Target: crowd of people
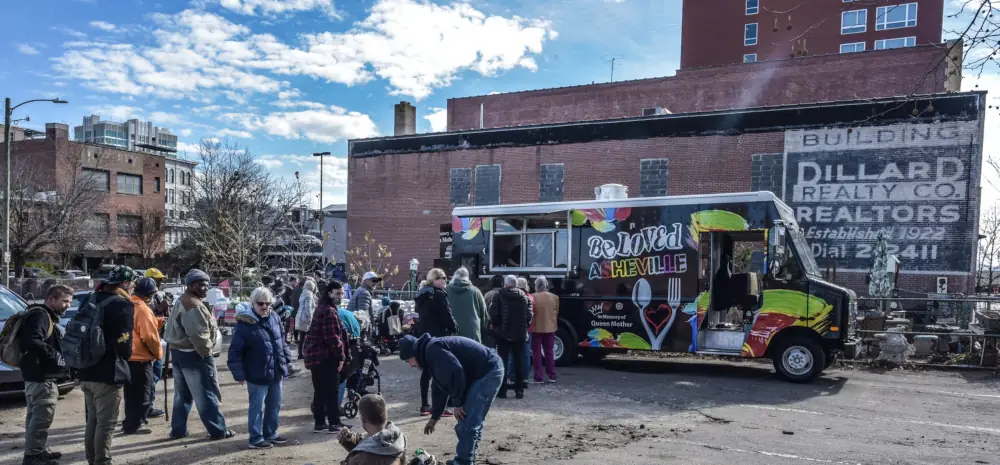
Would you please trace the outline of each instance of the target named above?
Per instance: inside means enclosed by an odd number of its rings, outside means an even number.
[[[102,352],[74,373],[81,381],[86,413],[85,446],[88,465],[112,464],[111,445],[124,399],[122,434],[151,434],[147,419],[164,414],[153,407],[156,381],[164,375],[165,358],[172,365],[174,394],[169,439],[188,438],[188,416],[194,406],[211,441],[235,437],[221,409],[221,394],[213,349],[218,341],[218,322],[206,303],[211,277],[195,268],[184,277],[185,292],[173,300],[161,291],[163,275],[153,268],[143,278],[127,267],[118,265],[79,308],[76,319],[89,318],[100,329]],[[358,315],[370,322],[378,321],[372,304],[380,277],[369,271],[345,307],[345,286],[336,281],[325,281],[321,275],[268,282],[252,291],[248,305],[239,306],[226,362],[233,379],[247,388],[249,448],[266,449],[288,442],[278,431],[284,380],[299,373],[293,362],[292,341],[312,380],[314,432],[334,434],[349,453],[344,463],[354,465],[406,463],[406,435],[388,419],[385,401],[379,394],[367,394],[357,402],[363,432],[355,432],[341,422],[347,380],[359,368],[362,333]],[[535,280],[535,293],[530,293],[526,277],[494,277],[494,288],[484,295],[471,283],[468,270],[461,268],[449,280],[443,269],[430,269],[415,299],[417,323],[398,343],[400,359],[421,370],[419,415],[430,416],[423,433],[432,435],[441,417],[455,416],[458,443],[453,464],[474,464],[485,419],[495,398],[506,398],[510,387],[523,399],[529,367],[533,365],[535,382],[556,381],[552,348],[560,304],[544,277]],[[27,402],[24,465],[57,465],[63,455],[48,448],[48,431],[55,414],[58,392],[55,382],[68,369],[64,355],[81,364],[73,354],[65,354],[61,332],[52,330],[72,303],[73,290],[63,285],[50,286],[42,303],[30,306],[21,318],[17,335]],[[399,316],[398,302],[384,311]]]

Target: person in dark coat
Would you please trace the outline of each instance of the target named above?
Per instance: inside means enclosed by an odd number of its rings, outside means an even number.
[[[494,299],[495,299],[500,290],[503,289],[503,285],[504,279],[502,275],[497,274],[497,275],[492,276],[490,283],[490,290],[483,295],[487,310],[490,308]],[[496,348],[496,342],[493,334],[489,330],[482,333],[482,343],[488,347]],[[487,327],[490,325],[487,321]],[[487,317],[490,314],[487,312]]]
[[[269,449],[274,444],[284,444],[288,441],[278,434],[279,418],[282,396],[282,382],[290,373],[291,354],[283,336],[283,329],[279,316],[272,309],[275,298],[273,293],[265,287],[259,287],[252,292],[250,298],[251,310],[242,309],[236,316],[237,323],[228,352],[228,366],[234,379],[242,385],[246,383],[249,396],[248,425],[249,433],[249,448],[254,449]]]
[[[53,465],[62,457],[61,453],[50,451],[47,446],[49,428],[54,419],[58,396],[58,387],[55,381],[66,371],[61,352],[61,333],[56,326],[71,304],[74,292],[66,285],[55,285],[47,288],[44,303],[31,305],[26,309],[18,336],[20,348],[23,354],[19,366],[23,380],[26,405],[25,440],[23,465]]]
[[[128,266],[115,266],[93,297],[95,305],[105,304],[102,326],[105,342],[106,352],[95,365],[80,370],[80,378],[84,395],[86,415],[85,446],[87,463],[97,465],[108,465],[112,464],[111,447],[114,428],[117,423],[122,396],[122,387],[130,382],[130,371],[128,362],[132,355],[132,342],[134,305],[129,299],[138,275]]]
[[[489,310],[491,323],[501,357],[507,362],[507,371],[513,371],[515,377],[514,386],[517,399],[523,398],[525,368],[524,365],[524,346],[528,336],[527,332],[532,316],[531,302],[526,294],[516,287],[518,280],[515,275],[507,275],[504,280],[504,287],[493,300]],[[506,399],[507,387],[506,382],[501,388],[498,396]]]
[[[455,336],[437,338],[425,334],[418,339],[408,335],[400,340],[400,358],[431,375],[434,381],[433,406],[430,419],[425,427],[425,434],[432,434],[438,421],[442,417],[449,398],[454,408],[454,414],[458,421],[455,430],[458,439],[455,459],[448,464],[471,465],[475,463],[478,444],[482,438],[482,429],[489,410],[504,380],[504,370],[502,358],[495,351],[467,338]]]
[[[449,304],[445,290],[447,283],[447,277],[443,270],[436,268],[430,270],[415,300],[415,305],[418,316],[416,335],[428,334],[435,337],[450,336],[458,333],[458,329]],[[420,381],[421,397],[420,415],[425,416],[430,415],[431,411],[428,399],[431,376],[429,372],[423,370]],[[451,412],[445,412],[445,416],[451,416]]]

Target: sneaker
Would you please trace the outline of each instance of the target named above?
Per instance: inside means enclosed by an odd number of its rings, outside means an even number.
[[[210,437],[210,440],[215,441],[227,439],[234,437],[236,435],[235,431],[231,430],[227,430],[223,435],[215,437]]]
[[[540,384],[544,383],[544,380],[542,379],[535,379],[532,381],[536,384]]]
[[[272,443],[265,441],[261,441],[261,442],[249,444],[249,449],[269,449],[273,447]]]
[[[427,416],[431,415],[431,407],[425,405],[420,408],[420,416]]]
[[[174,441],[172,440],[178,440],[183,439],[188,437],[188,434],[180,435],[174,435],[172,434],[168,436],[168,440]]]
[[[524,398],[524,394],[523,391],[517,391],[516,394],[516,398],[518,399],[522,399]]]
[[[164,410],[153,408],[148,412],[147,417],[150,418],[158,418],[164,416],[165,414]]]
[[[46,449],[41,455],[47,458],[54,460],[59,460],[62,458],[63,454],[60,452],[58,452]]]
[[[454,417],[454,413],[450,409],[446,409],[442,414],[441,416],[444,418],[447,418]]]
[[[268,442],[275,445],[283,445],[287,443],[288,441],[287,439],[279,435],[267,440],[267,442]]]
[[[327,432],[330,434],[339,434],[340,430],[344,428],[351,429],[352,427],[348,425],[340,424],[332,424],[334,425],[330,425]]]
[[[313,433],[324,433],[328,431],[328,426],[325,424],[317,424],[315,425],[314,426]]]
[[[147,427],[141,427],[136,430],[132,432],[127,432],[123,430],[121,434],[128,435],[147,435],[152,433],[151,429]]]
[[[553,378],[548,380],[548,383],[552,384],[556,383],[556,379]]]
[[[43,454],[37,454],[39,455],[24,456],[22,463],[22,465],[59,465],[57,461],[53,459],[47,457]]]

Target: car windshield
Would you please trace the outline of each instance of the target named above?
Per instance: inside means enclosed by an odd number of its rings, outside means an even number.
[[[6,320],[16,313],[25,310],[27,307],[27,303],[7,288],[0,287],[0,320]]]

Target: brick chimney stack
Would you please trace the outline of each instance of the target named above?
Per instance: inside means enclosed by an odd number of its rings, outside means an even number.
[[[394,107],[394,136],[408,135],[412,135],[416,133],[416,110],[413,105],[406,101],[402,101]]]
[[[69,130],[68,125],[59,123],[46,123],[45,127],[46,129],[46,138],[53,140],[69,140]]]

